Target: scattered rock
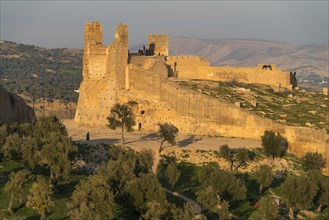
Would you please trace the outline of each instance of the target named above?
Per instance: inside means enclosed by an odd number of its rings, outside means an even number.
[[[251,90],[252,89],[248,89],[241,87],[240,86],[237,90],[245,92],[250,92]]]
[[[258,102],[256,101],[252,101],[249,103],[255,107],[259,106],[258,105]]]
[[[234,104],[239,107],[241,107],[241,102],[235,102]]]
[[[282,115],[278,115],[283,118],[283,117],[287,117],[287,114],[280,114]]]
[[[314,127],[314,124],[307,122],[306,121],[306,126],[313,127]]]
[[[308,113],[315,114],[318,112],[316,111],[308,111]]]

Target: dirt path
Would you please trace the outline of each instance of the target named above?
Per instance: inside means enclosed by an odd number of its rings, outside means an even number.
[[[201,214],[202,210],[203,210],[201,206],[193,200],[185,196],[180,194],[177,192],[173,192],[167,189],[165,189],[166,192],[180,198],[191,205],[192,208],[194,213],[197,214]]]
[[[231,147],[238,148],[242,147],[251,148],[256,148],[261,147],[261,142],[258,140],[235,138],[214,137],[202,136],[197,136],[186,134],[180,133],[176,139],[177,144],[175,146],[171,146],[165,143],[165,148],[196,150],[218,150],[218,147],[224,144],[227,144]],[[89,132],[90,134],[90,144],[105,143],[109,144],[114,143],[120,143],[121,134],[119,130],[111,130],[105,127],[103,128],[91,128],[83,126],[80,126],[72,120],[62,120],[68,131],[69,136],[75,141],[81,142],[85,141],[86,133]],[[158,151],[160,143],[160,138],[156,132],[133,131],[125,134],[125,141],[127,146],[130,147],[140,149],[150,149],[154,151]]]

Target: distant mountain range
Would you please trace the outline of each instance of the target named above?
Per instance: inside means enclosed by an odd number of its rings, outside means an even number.
[[[322,77],[328,77],[329,71],[328,65],[329,61],[329,44],[318,44],[304,45],[269,41],[240,39],[234,40],[230,39],[226,40],[203,40],[194,38],[170,36],[169,39],[169,53],[173,55],[197,55],[202,56],[208,59],[212,65],[252,66],[263,63],[270,63],[277,64],[278,67],[284,70],[292,71],[296,71],[299,77],[309,75],[319,75]]]

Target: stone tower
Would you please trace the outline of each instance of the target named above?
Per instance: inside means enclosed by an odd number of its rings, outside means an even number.
[[[116,59],[115,66],[115,70],[117,85],[122,90],[125,86],[125,76],[126,66],[128,62],[128,26],[123,24],[119,24],[116,29],[114,45],[115,45],[115,53]]]
[[[117,102],[117,95],[118,89],[124,88],[125,84],[125,73],[128,60],[128,26],[123,24],[118,25],[115,35],[115,40],[106,48],[102,41],[102,25],[96,22],[86,23],[84,30],[84,44],[83,67],[83,80],[80,85],[79,92],[79,97],[75,117],[75,121],[81,124],[92,126],[103,126],[107,124],[107,116],[109,116],[111,107]]]
[[[149,34],[148,37],[148,43],[149,49],[150,49],[155,53],[153,54],[158,54],[167,56],[169,55],[168,42],[168,35],[166,34]]]
[[[84,27],[84,46],[83,65],[83,78],[87,77],[89,73],[88,72],[88,58],[87,53],[89,44],[91,43],[98,44],[102,44],[102,26],[100,23],[96,22],[89,22],[91,23],[86,23]]]

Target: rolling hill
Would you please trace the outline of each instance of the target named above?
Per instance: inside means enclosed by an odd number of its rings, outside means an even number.
[[[303,45],[288,43],[277,42],[258,40],[246,40],[242,39],[232,40],[204,40],[185,37],[181,37],[169,36],[169,53],[173,55],[197,55],[205,57],[210,61],[212,65],[253,66],[262,63],[276,63],[279,68],[290,71],[296,71],[298,77],[304,77],[308,75],[318,75],[322,77],[328,77],[329,49],[329,44],[319,44]]]

